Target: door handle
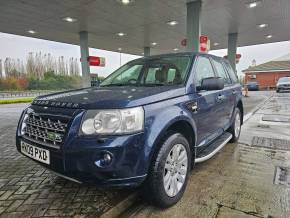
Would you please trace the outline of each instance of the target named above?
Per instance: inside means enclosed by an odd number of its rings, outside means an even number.
[[[234,95],[238,92],[235,90],[233,90],[232,93]]]
[[[223,95],[218,95],[217,100],[220,102],[224,100],[225,98],[225,96]]]

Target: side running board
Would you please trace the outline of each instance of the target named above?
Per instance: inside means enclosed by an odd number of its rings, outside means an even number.
[[[208,146],[202,152],[198,154],[195,160],[195,163],[198,163],[203,162],[211,158],[212,157],[220,150],[231,140],[232,136],[232,134],[226,132],[222,135]]]

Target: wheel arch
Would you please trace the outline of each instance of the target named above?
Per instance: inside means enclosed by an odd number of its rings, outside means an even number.
[[[159,150],[161,145],[162,141],[166,137],[172,132],[177,132],[181,134],[188,140],[192,153],[192,163],[194,163],[194,159],[196,154],[196,146],[197,136],[195,123],[193,123],[185,117],[186,118],[175,120],[173,120],[166,125],[160,133],[156,139],[154,143],[153,148],[151,151],[150,163],[152,163],[152,160]]]
[[[193,128],[189,122],[185,120],[180,120],[173,123],[167,128],[166,132],[172,131],[177,132],[183,135],[187,140],[188,141],[191,148],[194,148],[196,144],[196,137],[195,132]]]

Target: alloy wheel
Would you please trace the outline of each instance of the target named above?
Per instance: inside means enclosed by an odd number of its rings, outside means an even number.
[[[241,114],[237,113],[235,119],[235,136],[238,137],[240,133],[241,127],[241,120],[240,115]]]
[[[179,144],[175,144],[172,148],[167,157],[165,164],[164,172],[163,177],[163,183],[166,194],[170,197],[173,197],[177,195],[183,186],[185,182],[186,177],[188,168],[188,155],[187,151],[184,146],[185,145]]]

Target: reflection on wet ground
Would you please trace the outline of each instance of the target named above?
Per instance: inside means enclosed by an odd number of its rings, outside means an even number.
[[[202,164],[198,164],[193,171],[185,193],[181,201],[173,207],[166,210],[161,210],[142,203],[130,211],[130,216],[145,217],[242,217],[287,217],[290,213],[289,205],[290,203],[289,199],[290,189],[286,186],[273,184],[275,174],[276,166],[283,166],[290,163],[290,152],[252,147],[241,144],[228,144],[220,153],[210,160]],[[128,215],[124,213],[124,217]]]

